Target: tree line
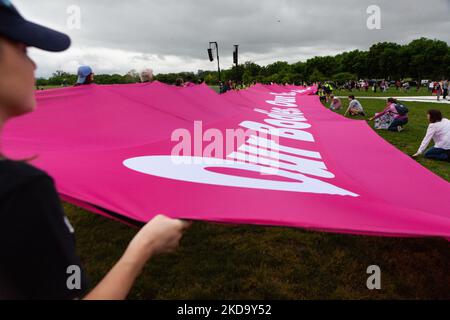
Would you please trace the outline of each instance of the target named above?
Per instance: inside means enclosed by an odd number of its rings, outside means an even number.
[[[292,64],[284,61],[278,61],[263,67],[250,61],[244,63],[222,71],[222,81],[230,80],[247,84],[254,82],[267,83],[295,83],[331,81],[341,83],[352,80],[369,79],[399,80],[406,79],[418,80],[429,79],[437,80],[450,78],[450,47],[446,42],[434,39],[421,38],[404,45],[388,42],[383,42],[372,45],[368,51],[355,50],[332,56],[319,56]],[[196,73],[190,72],[159,74],[153,78],[161,82],[173,84],[180,78],[186,81],[197,83],[205,81],[209,85],[219,84],[218,71],[200,71]],[[136,70],[132,70],[124,75],[115,74],[111,75],[104,74],[96,75],[95,82],[101,84],[121,84],[139,82],[139,74]],[[57,70],[49,79],[38,79],[37,85],[70,85],[76,82],[76,75]]]

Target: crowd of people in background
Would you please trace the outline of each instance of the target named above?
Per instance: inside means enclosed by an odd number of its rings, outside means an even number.
[[[350,93],[356,90],[366,92],[372,91],[376,93],[377,92],[387,92],[390,88],[394,88],[398,91],[408,91],[414,87],[418,90],[420,90],[420,83],[418,86],[418,82],[414,81],[407,81],[403,82],[399,80],[395,81],[379,80],[363,80],[357,81],[351,80],[353,81],[348,81],[343,83],[339,88],[342,90],[348,90]]]
[[[429,92],[430,90],[433,95],[436,95],[438,101],[440,101],[442,96],[443,100],[447,100],[448,96],[449,82],[449,80],[442,80],[438,82],[430,82],[429,87]]]
[[[354,81],[354,80],[345,82],[337,88],[341,90],[347,90],[350,92],[358,91],[367,92],[371,91],[375,93],[379,92],[384,93],[388,92],[392,88],[399,92],[409,92],[415,89],[417,93],[423,88],[428,88],[429,94],[435,95],[438,101],[442,99],[447,100],[449,99],[449,80],[444,79],[439,81],[431,81],[427,80],[417,81],[402,81],[398,80],[394,81],[380,80],[366,80]]]

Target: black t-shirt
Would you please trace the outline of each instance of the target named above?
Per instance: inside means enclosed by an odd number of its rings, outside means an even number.
[[[72,228],[64,213],[52,179],[45,173],[25,163],[6,160],[0,160],[0,299],[70,299],[81,298],[86,289],[87,281],[75,251],[75,240]],[[77,289],[77,284],[81,284],[81,290]]]

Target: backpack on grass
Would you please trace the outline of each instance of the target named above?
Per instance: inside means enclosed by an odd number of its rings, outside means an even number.
[[[401,104],[396,104],[395,106],[397,111],[400,116],[404,116],[408,115],[409,111],[409,109],[405,106]]]

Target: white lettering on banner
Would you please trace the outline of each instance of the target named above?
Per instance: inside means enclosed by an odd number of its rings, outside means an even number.
[[[294,121],[307,121],[307,120],[301,113],[288,115],[290,114],[284,114],[280,112],[274,111],[270,112],[263,110],[259,109],[255,109],[255,111],[260,113],[265,114],[271,118],[279,120]]]
[[[296,94],[308,91],[301,90],[284,93],[269,93],[275,96],[274,100],[265,101],[270,105],[276,105],[269,111],[255,108],[255,112],[267,115],[271,119],[265,119],[263,123],[251,121],[243,121],[239,126],[256,132],[234,151],[227,155],[226,159],[192,156],[155,156],[139,157],[126,160],[123,164],[129,169],[146,174],[164,178],[196,183],[233,187],[333,195],[358,197],[359,195],[320,179],[332,179],[336,176],[329,171],[320,153],[281,145],[273,141],[258,136],[258,134],[269,135],[299,141],[315,143],[314,136],[306,130],[312,127],[305,116],[296,103]],[[292,180],[287,181],[259,178],[251,178],[211,171],[210,169],[232,169],[255,173],[269,172],[272,176]]]
[[[285,107],[297,107],[296,102],[296,97],[294,96],[287,97],[282,95],[277,95],[273,101],[271,100],[267,100],[266,103],[273,105]]]
[[[278,176],[281,177],[294,180],[293,182],[242,177],[218,173],[208,170],[212,168],[223,168],[234,169],[257,173],[261,173],[261,166],[257,165],[229,160],[223,160],[218,164],[198,164],[205,158],[197,159],[191,159],[176,159],[179,165],[174,165],[171,156],[149,156],[130,159],[125,161],[125,166],[133,170],[143,173],[164,178],[196,183],[233,187],[270,190],[336,195],[357,197],[358,195],[325,182],[318,179],[310,178],[304,175],[283,170],[278,170]],[[206,162],[213,162],[218,159],[211,159]],[[195,165],[188,164],[188,161],[192,161]]]
[[[314,138],[312,134],[308,132],[296,129],[278,128],[269,125],[256,122],[248,121],[243,122],[239,125],[249,130],[253,130],[262,134],[281,137],[282,138],[292,139],[300,141],[314,142]]]

